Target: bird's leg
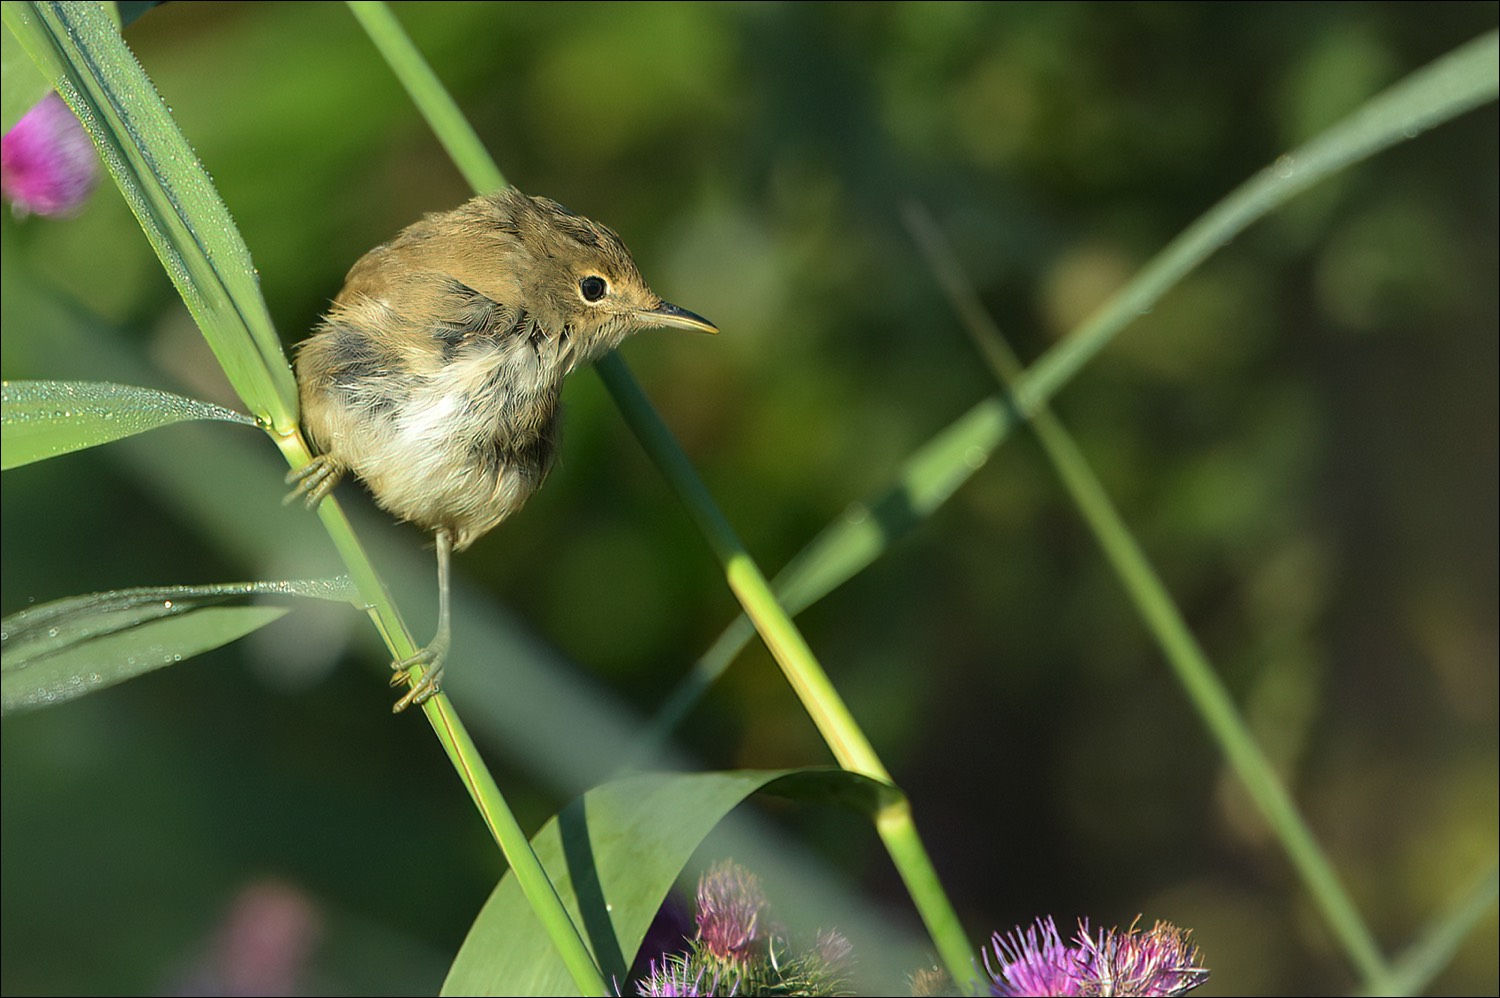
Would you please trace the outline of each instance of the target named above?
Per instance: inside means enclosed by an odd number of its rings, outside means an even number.
[[[336,465],[325,455],[319,455],[303,467],[288,472],[284,481],[293,487],[283,500],[283,506],[301,499],[307,508],[312,509],[333,490],[342,476],[344,470]]]
[[[450,643],[450,569],[452,537],[448,529],[439,527],[436,532],[439,592],[439,614],[437,631],[431,642],[411,656],[392,663],[393,675],[390,683],[395,687],[407,681],[411,668],[420,666],[423,670],[422,675],[393,706],[393,712],[399,713],[412,705],[420,705],[439,692],[441,677]]]
[[[393,706],[393,712],[400,712],[413,704],[420,705],[439,691],[441,674],[450,642],[449,581],[452,538],[447,529],[441,528],[436,532],[437,544],[439,588],[439,617],[437,633],[430,643],[410,657],[393,662],[392,686],[397,686],[407,681],[411,668],[421,666],[423,674]],[[302,499],[309,509],[313,508],[332,491],[342,477],[343,469],[321,454],[304,466],[288,473],[285,480],[293,488],[282,501],[286,504]]]

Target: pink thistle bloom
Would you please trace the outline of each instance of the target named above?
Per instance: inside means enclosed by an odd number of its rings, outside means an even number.
[[[1097,938],[1089,936],[1086,925],[1081,925],[1077,939],[1083,963],[1088,969],[1090,994],[1157,996],[1180,996],[1204,983],[1210,971],[1198,965],[1198,952],[1190,933],[1165,922],[1158,921],[1149,932],[1143,933],[1134,926],[1124,933],[1114,929],[1100,932]]]
[[[650,976],[637,985],[637,994],[649,998],[705,998],[723,993],[728,996],[737,996],[739,984],[737,980],[721,993],[722,982],[719,972],[715,971],[710,980],[705,980],[705,968],[695,965],[682,955],[662,959],[660,965],[652,960]]]
[[[1158,996],[1182,996],[1207,981],[1210,972],[1198,964],[1199,954],[1189,932],[1159,920],[1148,933],[1133,926],[1125,932],[1113,928],[1091,936],[1086,922],[1081,922],[1071,945],[1064,944],[1050,916],[1023,932],[1019,927],[1004,937],[996,932],[992,938],[993,962],[990,951],[983,952],[985,968],[990,977],[991,996]]]
[[[738,865],[728,861],[717,864],[701,878],[697,893],[697,913],[698,937],[713,956],[723,961],[740,962],[749,958],[760,936],[760,916],[767,903],[756,876]]]
[[[1023,931],[1018,927],[1003,937],[998,931],[992,936],[993,966],[988,949],[983,953],[985,968],[991,979],[990,994],[1004,998],[1015,996],[1082,996],[1078,950],[1063,944],[1051,916],[1045,919],[1037,918],[1035,925]]]

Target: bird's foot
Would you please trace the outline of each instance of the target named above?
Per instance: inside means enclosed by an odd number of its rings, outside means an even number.
[[[283,499],[283,506],[301,500],[309,510],[314,507],[333,490],[342,476],[343,470],[328,459],[327,455],[319,455],[303,467],[288,472],[284,481],[293,488]]]
[[[415,667],[421,668],[422,674],[393,706],[393,713],[400,713],[410,706],[419,706],[440,692],[440,683],[447,651],[435,641],[430,645],[420,650],[410,657],[392,662],[391,687],[398,687],[409,682],[411,670]]]

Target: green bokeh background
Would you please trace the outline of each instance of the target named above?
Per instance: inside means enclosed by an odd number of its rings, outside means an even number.
[[[1035,358],[1220,196],[1397,79],[1496,24],[1495,5],[617,5],[421,3],[395,9],[512,181],[616,227],[659,293],[718,322],[717,339],[648,332],[621,351],[763,567],[774,572],[828,522],[889,485],[900,460],[995,388],[898,220],[907,201],[930,208],[1022,357]],[[1497,835],[1497,113],[1493,103],[1325,182],[1227,247],[1103,353],[1056,402],[1296,795],[1387,953],[1399,950],[1494,857]],[[1216,976],[1203,993],[1340,993],[1354,980],[1262,823],[1238,791],[1046,464],[1023,433],[1007,443],[940,512],[800,623],[914,805],[918,824],[973,940],[1041,914],[1127,924],[1138,912],[1194,928]],[[358,616],[337,610],[296,613],[248,642],[3,728],[3,946],[0,987],[6,994],[188,991],[201,986],[237,896],[269,881],[293,891],[320,927],[295,981],[303,992],[432,992],[499,871],[497,855],[423,722],[389,717],[381,651]],[[571,379],[562,465],[528,508],[455,562],[476,609],[459,615],[450,689],[466,717],[499,689],[501,721],[480,742],[528,828],[613,771],[620,744],[562,693],[517,682],[465,687],[529,654],[624,726],[647,716],[735,612],[711,557],[589,373]],[[361,252],[469,192],[342,4],[191,4],[154,9],[126,32],[240,225],[287,345],[304,335]],[[310,516],[283,508],[275,449],[249,430],[180,427],[4,475],[3,609],[111,587],[330,574],[337,560]],[[107,182],[78,219],[4,221],[4,377],[124,380],[235,403],[121,198]],[[680,733],[685,757],[713,768],[822,764],[830,757],[759,646],[745,653]],[[776,806],[766,816],[902,933],[916,922],[877,837],[854,817]],[[419,532],[372,514],[363,532],[388,560],[417,633],[432,626],[431,565]],[[1498,980],[1493,910],[1432,991],[1493,994]],[[518,737],[502,716],[552,711],[572,721]],[[762,870],[786,920],[797,921],[796,886]],[[514,636],[502,652],[473,642],[479,619]]]

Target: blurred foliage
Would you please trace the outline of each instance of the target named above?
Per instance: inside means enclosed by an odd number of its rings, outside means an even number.
[[[610,5],[422,3],[395,8],[512,180],[620,230],[656,290],[720,324],[716,340],[646,333],[622,350],[761,564],[773,571],[844,507],[887,485],[896,462],[995,387],[898,222],[904,200],[926,203],[949,234],[1000,324],[1029,358],[1076,323],[1155,250],[1237,183],[1408,72],[1496,24],[1494,5]],[[1497,601],[1497,110],[1492,104],[1316,187],[1226,249],[1109,348],[1056,402],[1271,752],[1388,952],[1399,949],[1493,857],[1497,835]],[[1352,981],[1273,842],[1232,783],[1049,470],[1021,435],[933,518],[801,623],[913,804],[920,828],[975,941],[1043,913],[1124,924],[1138,912],[1193,928],[1215,977],[1203,993],[1332,992]],[[10,720],[3,726],[3,992],[189,992],[233,977],[220,964],[246,898],[281,897],[284,920],[319,927],[299,990],[374,993],[432,992],[499,872],[482,828],[422,723],[390,717],[376,644],[353,614],[298,614],[252,640],[56,710]],[[468,192],[342,4],[166,4],[126,30],[241,226],[285,342],[302,337],[361,252]],[[456,561],[458,575],[575,684],[628,713],[647,714],[731,616],[732,603],[707,552],[588,374],[572,379],[562,465],[527,510]],[[6,473],[2,519],[3,610],[111,587],[330,574],[335,557],[303,514],[276,505],[280,471],[269,443],[247,447],[265,469],[239,482],[211,456],[242,430],[179,428]],[[104,188],[77,220],[3,222],[5,378],[112,378],[229,403],[223,378],[117,193]],[[826,762],[824,750],[763,650],[750,650],[682,731],[682,747],[703,765],[772,767]],[[584,720],[550,732],[555,748],[496,743],[496,774],[531,827],[618,763],[616,747]],[[838,874],[907,922],[904,895],[870,829],[839,813],[779,808],[772,814]],[[1432,990],[1493,994],[1498,978],[1493,911]],[[411,606],[432,612],[425,538],[375,516],[371,530],[414,557]],[[466,710],[464,677],[504,667],[498,652],[472,646],[450,669],[456,703]],[[174,475],[238,505],[205,507]],[[547,694],[500,687],[524,711]]]

